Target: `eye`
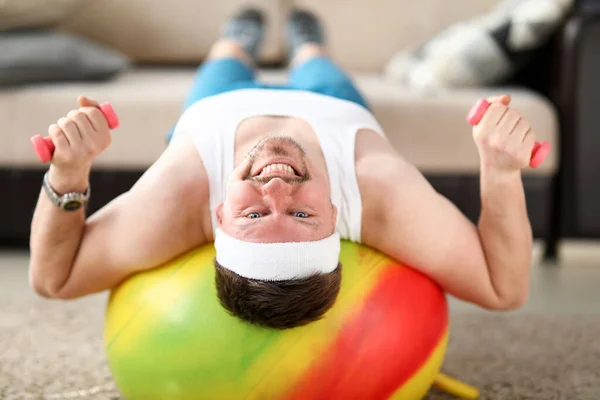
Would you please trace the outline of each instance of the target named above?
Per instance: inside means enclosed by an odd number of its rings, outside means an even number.
[[[246,217],[246,218],[253,219],[260,218],[261,216],[261,214],[257,212],[251,212],[253,213],[249,213]]]
[[[303,212],[294,212],[293,215],[298,218],[307,218],[310,216],[307,213]]]

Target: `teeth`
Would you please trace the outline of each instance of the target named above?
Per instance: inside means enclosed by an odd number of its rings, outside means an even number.
[[[284,164],[270,164],[263,168],[259,175],[279,174],[280,175],[290,175],[294,176],[295,175],[295,171],[294,170],[291,166]]]

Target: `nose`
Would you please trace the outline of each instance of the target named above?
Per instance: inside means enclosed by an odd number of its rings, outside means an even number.
[[[292,186],[279,178],[273,178],[267,183],[262,186],[262,194],[275,208],[284,207],[291,201]]]

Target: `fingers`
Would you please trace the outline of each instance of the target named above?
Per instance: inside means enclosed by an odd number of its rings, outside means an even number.
[[[511,134],[521,119],[520,113],[514,109],[508,109],[503,115],[497,126],[497,131],[507,135]]]
[[[67,115],[76,125],[78,129],[81,136],[81,143],[89,152],[94,153],[96,149],[94,130],[91,123],[86,114],[79,110],[71,110]]]
[[[108,123],[105,117],[100,109],[100,104],[96,101],[89,98],[85,96],[78,96],[78,103],[80,107],[80,111],[84,112],[87,116],[94,130],[99,131],[108,128]]]
[[[107,120],[101,110],[96,107],[84,107],[79,110],[86,115],[91,125],[95,131],[104,131],[109,129]]]
[[[506,144],[506,151],[510,154],[512,154],[517,157],[529,160],[531,155],[536,138],[536,134],[531,129],[529,124],[526,120],[520,119],[510,135],[508,137]]]
[[[84,113],[84,109],[72,110],[68,113],[66,117],[61,118],[54,124],[49,127],[48,132],[58,148],[58,141],[72,147],[83,145],[88,149],[93,151],[95,147],[93,136],[95,129],[88,115],[91,115],[100,126],[99,120],[102,116],[101,111],[96,108],[91,108]]]
[[[90,99],[85,96],[79,96],[78,99],[78,103],[80,107],[98,107],[100,106],[98,102],[94,100]]]
[[[508,109],[508,107],[502,104],[498,103],[492,103],[488,108],[481,120],[477,126],[480,130],[490,131],[496,127]]]
[[[85,133],[91,132],[93,129],[92,125],[86,114],[79,110],[71,110],[66,116],[71,119],[75,123],[79,130],[82,135]]]
[[[528,133],[530,130],[530,125],[528,121],[524,119],[520,119],[516,125],[513,129],[511,135],[514,139],[515,143],[519,144],[520,143],[524,141],[525,137]]]
[[[506,94],[499,96],[494,96],[487,98],[488,102],[493,103],[499,103],[503,104],[507,106],[510,104],[511,99],[510,95]]]
[[[63,133],[61,129],[59,128],[57,124],[53,124],[49,126],[48,131],[49,136],[51,137],[54,144],[56,148],[60,150],[70,145],[67,138]]]
[[[531,165],[531,160],[536,143],[536,134],[531,129],[529,122],[522,117],[518,111],[509,107],[510,96],[506,95],[498,97],[492,97],[488,99],[489,105],[480,122],[473,127],[473,134],[479,148],[480,154],[485,165],[506,170],[519,170]]]
[[[521,143],[520,147],[516,147],[515,152],[521,157],[525,160],[527,160],[527,164],[529,164],[533,155],[533,150],[535,146],[536,140],[536,136],[535,132],[529,129],[525,135]]]
[[[52,158],[52,163],[56,165],[68,166],[79,165],[87,165],[110,144],[110,134],[106,118],[101,111],[97,102],[81,95],[78,99],[81,108],[72,110],[64,117],[59,120],[48,128],[48,133],[51,138],[56,150]]]
[[[78,146],[81,142],[81,135],[77,126],[71,119],[66,117],[63,117],[58,120],[57,124],[58,126],[66,137],[68,141],[70,146]]]
[[[525,136],[530,136],[529,133],[531,132],[529,122],[523,119],[519,119],[512,129],[510,135],[507,136],[507,140],[506,145],[508,151],[515,152],[524,147]],[[500,131],[503,132],[510,132],[508,131]]]
[[[532,152],[536,142],[537,137],[536,133],[532,130],[530,129],[529,128],[524,136],[522,143],[522,148],[527,154],[529,159],[530,157],[531,159]]]

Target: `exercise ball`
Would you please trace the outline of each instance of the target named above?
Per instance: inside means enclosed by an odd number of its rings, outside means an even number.
[[[340,258],[343,267],[341,289],[335,305],[320,320],[301,327],[284,330],[269,329],[250,325],[231,315],[220,305],[216,293],[213,260],[215,253],[213,245],[206,245],[182,255],[158,268],[133,275],[111,292],[107,306],[104,335],[108,364],[118,388],[126,400],[302,399],[417,399],[425,396],[442,364],[448,340],[448,310],[444,292],[429,278],[365,246],[343,241]]]

